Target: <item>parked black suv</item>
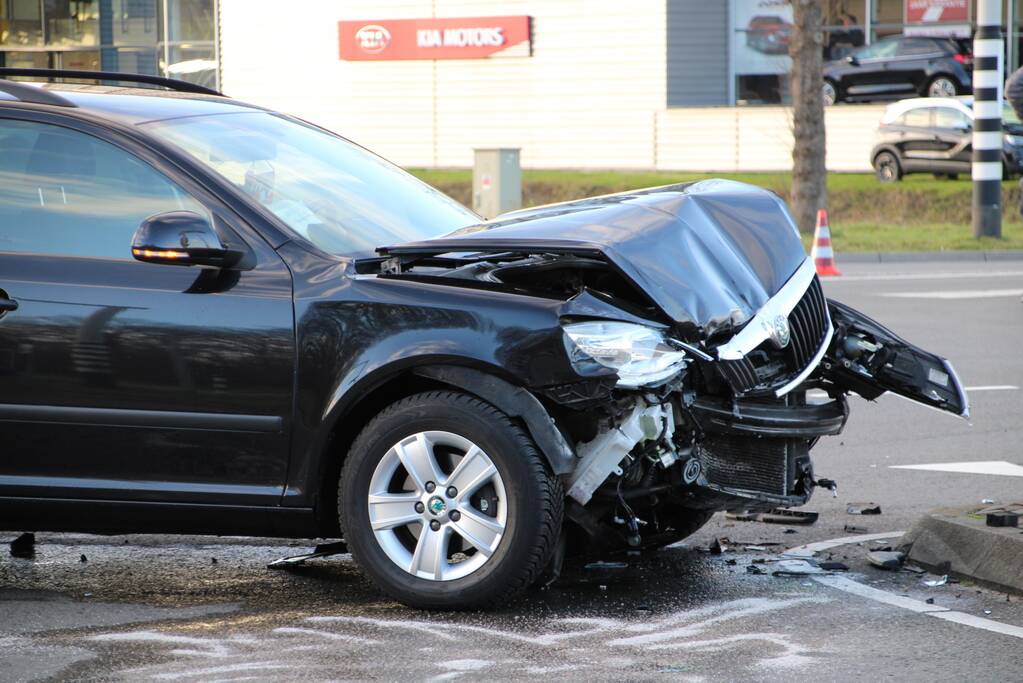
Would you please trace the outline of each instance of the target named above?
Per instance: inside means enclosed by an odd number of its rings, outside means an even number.
[[[887,37],[857,50],[844,59],[828,62],[824,67],[823,93],[826,106],[841,101],[882,99],[913,94],[932,97],[950,97],[967,93],[973,87],[971,79],[973,60],[967,44],[951,38],[904,36]]]
[[[0,529],[343,537],[356,560],[383,590],[408,604],[434,608],[488,606],[531,584],[567,553],[610,553],[672,544],[702,526],[716,510],[802,505],[819,484],[808,452],[820,437],[841,432],[848,414],[847,391],[873,399],[888,390],[957,415],[967,414],[966,397],[948,362],[913,346],[850,307],[826,299],[789,214],[777,195],[745,184],[716,180],[644,190],[521,211],[487,222],[382,159],[324,129],[187,84],[147,79],[188,93],[80,85],[34,86],[0,79]],[[147,80],[136,76],[92,74],[105,81]],[[827,392],[826,400],[807,400],[810,388]]]
[[[876,141],[870,157],[877,178],[882,182],[894,182],[911,173],[931,173],[937,176],[954,179],[960,174],[970,174],[972,165],[973,107],[972,95],[956,98],[917,98],[905,100],[889,105],[876,131]],[[1013,177],[1023,171],[1023,125],[1010,106],[1005,105],[1003,111],[1002,153],[1003,173],[1006,178]]]

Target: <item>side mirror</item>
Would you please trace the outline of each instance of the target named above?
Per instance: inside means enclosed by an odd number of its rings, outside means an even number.
[[[245,252],[230,249],[224,245],[208,221],[197,213],[186,211],[173,211],[154,215],[144,220],[134,235],[132,243],[132,255],[136,260],[160,264],[230,268],[240,261]]]
[[[853,66],[858,66],[860,63],[858,58],[854,55],[850,55],[846,57],[847,63]]]

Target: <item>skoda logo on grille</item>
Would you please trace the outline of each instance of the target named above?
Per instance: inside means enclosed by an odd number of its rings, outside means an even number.
[[[790,327],[787,318],[782,315],[777,315],[770,323],[766,323],[765,326],[772,341],[779,348],[784,348],[790,343]]]

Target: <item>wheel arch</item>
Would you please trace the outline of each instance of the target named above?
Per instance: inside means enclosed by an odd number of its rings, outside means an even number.
[[[427,363],[420,365],[391,369],[383,368],[348,392],[350,399],[335,407],[324,430],[325,436],[318,448],[319,460],[315,509],[319,527],[324,536],[332,537],[339,534],[337,511],[339,474],[352,443],[370,420],[387,406],[405,397],[431,390],[459,390],[488,402],[525,427],[555,475],[570,473],[575,457],[575,452],[540,401],[527,389],[499,376],[501,372],[499,368],[482,369],[453,363]]]

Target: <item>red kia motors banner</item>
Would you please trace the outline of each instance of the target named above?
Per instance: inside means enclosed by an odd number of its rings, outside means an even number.
[[[493,16],[489,17],[348,21],[339,21],[340,59],[345,60],[422,60],[445,59],[480,59],[522,43],[529,47],[530,35],[530,18],[526,16]]]
[[[968,23],[970,19],[970,0],[905,0],[904,11],[905,23]]]

